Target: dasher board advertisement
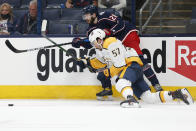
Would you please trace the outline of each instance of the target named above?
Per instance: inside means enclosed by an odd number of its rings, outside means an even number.
[[[75,60],[57,47],[50,48],[21,53],[15,53],[8,49],[5,43],[6,38],[0,38],[0,58],[1,62],[0,75],[0,85],[100,85],[96,78],[96,74],[89,72],[87,68],[83,70],[76,64]],[[196,86],[196,38],[192,37],[141,37],[141,42],[140,46],[144,54],[144,57],[149,63],[155,72],[162,86]],[[8,38],[13,45],[18,49],[22,50],[27,49],[52,45],[49,41],[44,38]],[[87,55],[88,56],[92,56],[95,52],[93,48],[89,50],[82,48],[78,49],[74,48],[70,45],[63,46],[63,48],[69,52],[73,53],[75,56],[80,57]],[[73,38],[69,37],[52,37],[51,39],[60,44],[61,43],[71,42]]]

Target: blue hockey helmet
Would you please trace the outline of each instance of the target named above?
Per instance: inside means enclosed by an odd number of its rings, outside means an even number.
[[[96,13],[94,14],[98,14],[98,8],[96,6],[92,5],[89,5],[87,6],[82,9],[82,13],[85,14],[90,13],[91,14]]]

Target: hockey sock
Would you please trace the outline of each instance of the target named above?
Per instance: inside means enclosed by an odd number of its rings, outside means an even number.
[[[133,91],[131,87],[127,86],[128,87],[124,87],[121,91],[122,96],[126,99],[127,99],[127,96],[131,96],[129,95],[133,96]]]
[[[155,85],[160,83],[159,82],[155,74],[150,65],[147,64],[143,66],[143,72],[144,74],[151,83],[154,87]]]
[[[173,101],[173,98],[171,94],[170,96],[170,92],[166,91],[160,91],[159,94],[160,99],[162,103]],[[157,91],[157,93],[158,93],[158,92]]]
[[[107,77],[102,73],[104,72],[100,72],[97,77],[97,79],[101,82],[102,86],[104,89],[107,88],[111,89],[112,87],[111,81],[109,77]]]
[[[143,72],[144,74],[151,83],[153,87],[154,86],[157,84],[159,84],[159,82],[154,72],[151,67],[148,63],[146,59],[144,59],[143,55],[139,55],[139,56],[142,61],[144,65],[143,68]]]

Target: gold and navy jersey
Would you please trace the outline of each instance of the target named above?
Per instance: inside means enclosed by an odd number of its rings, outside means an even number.
[[[105,38],[103,45],[102,44],[103,48],[104,49],[100,50],[96,49],[99,53],[96,52],[96,57],[92,58],[90,61],[92,67],[98,69],[98,68],[102,68],[107,66],[110,70],[111,76],[119,75],[119,74],[123,69],[132,64],[132,62],[136,62],[140,65],[143,66],[143,64],[136,51],[132,48],[126,47],[122,45],[122,42],[114,37],[110,37],[106,39]]]

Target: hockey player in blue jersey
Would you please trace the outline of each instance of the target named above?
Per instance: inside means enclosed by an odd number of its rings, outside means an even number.
[[[92,47],[88,39],[89,34],[96,28],[99,28],[104,30],[107,36],[113,36],[122,41],[122,42],[124,46],[134,48],[142,61],[144,63],[143,70],[144,74],[151,83],[153,87],[154,87],[156,91],[161,91],[162,89],[156,76],[154,72],[151,67],[144,58],[143,55],[143,54],[139,46],[140,42],[139,35],[138,37],[138,32],[135,26],[128,22],[123,20],[122,19],[120,16],[118,16],[111,12],[106,11],[104,12],[98,13],[98,8],[92,5],[90,5],[84,8],[83,9],[83,18],[89,25],[88,29],[87,30],[87,38],[84,39],[76,38],[73,39],[72,46],[78,48],[81,46],[83,46],[85,48],[90,48]]]

